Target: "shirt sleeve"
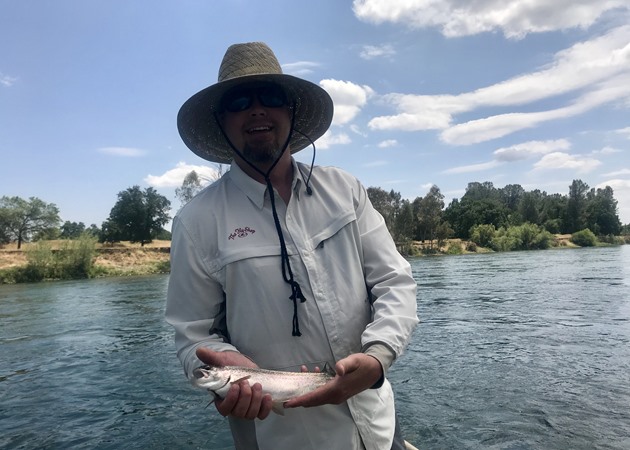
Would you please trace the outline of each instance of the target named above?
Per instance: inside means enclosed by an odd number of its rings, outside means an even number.
[[[174,327],[177,355],[183,366],[186,376],[190,378],[193,370],[203,364],[196,356],[196,349],[203,346],[215,351],[238,350],[229,343],[229,337],[225,323],[225,304],[222,286],[212,278],[199,250],[199,246],[194,241],[182,220],[176,217],[173,223],[171,247],[171,270],[167,294],[166,311],[166,321]]]
[[[363,352],[375,344],[380,344],[390,349],[393,356],[392,360],[374,355],[381,363],[385,372],[393,360],[402,354],[411,337],[413,330],[418,322],[416,298],[417,285],[412,275],[410,264],[398,251],[382,216],[374,209],[368,197],[366,189],[357,181],[356,211],[361,241],[366,285],[370,293],[373,311],[373,320],[362,333],[362,348]],[[382,351],[377,354],[383,355]]]

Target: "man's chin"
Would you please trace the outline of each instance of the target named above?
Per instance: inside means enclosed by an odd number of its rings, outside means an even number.
[[[273,149],[265,148],[244,148],[243,154],[248,161],[254,163],[270,164],[276,161],[276,159],[280,157],[281,153],[278,149],[274,148]]]

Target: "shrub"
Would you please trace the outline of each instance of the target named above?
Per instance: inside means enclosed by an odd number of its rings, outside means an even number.
[[[459,241],[457,242],[450,242],[447,248],[446,253],[449,255],[458,255],[463,254],[463,250]]]
[[[493,224],[480,224],[472,227],[470,231],[470,240],[476,244],[482,247],[489,247],[493,238],[494,238],[496,234],[496,230]]]
[[[575,244],[582,247],[591,247],[597,245],[597,239],[594,233],[587,228],[583,230],[576,232],[571,235],[570,241]]]
[[[89,278],[92,270],[95,251],[96,238],[85,232],[79,239],[65,242],[61,249],[54,251],[48,242],[40,241],[33,247],[27,251],[27,265],[16,272],[16,282],[40,281],[46,279],[70,279]]]

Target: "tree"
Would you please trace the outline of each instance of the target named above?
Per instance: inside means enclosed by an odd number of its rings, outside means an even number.
[[[75,222],[65,221],[63,225],[61,226],[59,238],[64,239],[75,239],[79,238],[86,229],[84,222],[78,222],[80,223]]]
[[[502,202],[506,207],[512,211],[516,211],[521,200],[525,192],[522,186],[518,184],[509,184],[499,190],[499,195]]]
[[[415,226],[414,216],[412,206],[408,200],[402,200],[400,211],[396,217],[394,227],[393,239],[398,243],[408,242],[413,238]]]
[[[51,203],[47,203],[36,197],[30,197],[28,201],[18,197],[11,197],[3,196],[0,200],[0,239],[6,242],[16,241],[19,250],[23,242],[30,240],[33,236],[44,235],[57,228],[60,221],[58,207]]]
[[[588,192],[589,186],[580,180],[574,180],[569,188],[569,195],[567,205],[567,214],[566,212],[568,231],[572,233],[585,228],[585,221],[586,193]]]
[[[373,206],[383,217],[386,223],[388,229],[392,232],[395,222],[396,217],[400,210],[401,200],[401,194],[391,190],[389,193],[381,188],[375,187],[369,187],[367,190],[368,196]]]
[[[214,182],[220,178],[224,172],[224,164],[215,164],[213,175],[207,176],[199,175],[194,169],[185,176],[181,186],[175,190],[175,196],[181,201],[182,206],[187,203],[204,188],[205,184]]]
[[[585,209],[585,216],[586,226],[597,235],[604,236],[611,236],[620,234],[622,226],[617,213],[617,201],[614,197],[612,188],[607,186],[603,189],[592,189],[587,195],[587,201]]]
[[[518,204],[518,212],[520,215],[522,222],[527,222],[533,224],[539,224],[540,216],[538,208],[542,206],[540,191],[533,191],[524,193],[523,193]]]
[[[139,242],[143,245],[150,242],[161,232],[162,228],[170,219],[168,212],[170,208],[170,201],[152,188],[148,188],[143,191],[137,185],[119,193],[117,202],[112,209],[108,219],[103,223],[101,241],[114,242],[125,240],[132,242]]]
[[[188,203],[202,188],[201,180],[194,169],[185,176],[181,186],[182,187],[176,188],[175,193],[176,197],[182,202],[182,205]]]
[[[430,190],[417,204],[416,218],[421,239],[423,242],[428,239],[432,249],[433,240],[437,238],[436,232],[442,220],[442,216],[444,205],[444,196],[440,191],[439,187],[433,185]]]

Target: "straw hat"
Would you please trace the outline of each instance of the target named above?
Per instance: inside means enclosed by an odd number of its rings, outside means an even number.
[[[233,151],[221,131],[215,118],[222,96],[229,90],[239,84],[260,81],[274,82],[282,87],[295,108],[294,132],[289,143],[292,154],[308,146],[310,142],[302,133],[314,141],[323,135],[331,124],[334,109],[332,100],[326,91],[314,83],[283,73],[280,65],[272,50],[263,42],[253,42],[233,45],[227,49],[219,69],[218,82],[199,92],[186,101],[178,113],[177,124],[180,135],[187,146],[200,157],[209,161],[228,164],[232,159]]]

